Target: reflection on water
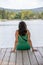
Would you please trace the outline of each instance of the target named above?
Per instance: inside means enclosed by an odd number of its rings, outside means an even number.
[[[18,28],[18,23],[19,25],[20,20],[14,20],[12,21],[0,22],[0,47],[13,47],[15,39],[15,32]],[[29,30],[30,30],[32,43],[34,47],[39,46],[43,46],[43,20],[25,20],[26,23]]]

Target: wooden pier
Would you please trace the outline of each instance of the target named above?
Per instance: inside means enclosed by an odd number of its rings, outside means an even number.
[[[43,47],[37,47],[37,50],[39,51],[35,52],[37,51],[33,52],[31,50],[29,51],[30,50],[26,51],[28,50],[24,51],[16,51],[16,53],[13,53],[11,52],[12,48],[0,48],[0,65],[43,65]]]

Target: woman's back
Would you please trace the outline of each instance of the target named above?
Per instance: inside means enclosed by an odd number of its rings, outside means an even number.
[[[18,42],[24,43],[26,41],[27,43],[28,36],[27,35],[23,36],[20,36],[19,34],[18,38]]]
[[[26,50],[30,49],[30,46],[28,40],[28,35],[27,34],[23,36],[20,36],[19,34],[18,38],[18,42],[16,48],[18,50]]]

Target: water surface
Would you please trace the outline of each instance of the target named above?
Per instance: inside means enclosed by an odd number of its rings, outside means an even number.
[[[13,20],[9,21],[9,20],[4,21],[6,22],[1,21],[3,22],[0,21],[0,48],[2,48],[13,47],[15,40],[15,32],[18,28],[18,23],[19,25],[20,20]],[[31,38],[33,46],[35,47],[39,46],[37,47],[43,46],[43,20],[39,19],[40,20],[37,19],[35,20],[25,20],[27,27],[29,30],[31,34]]]

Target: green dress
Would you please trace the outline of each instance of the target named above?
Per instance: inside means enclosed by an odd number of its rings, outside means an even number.
[[[28,37],[27,34],[24,36],[20,36],[19,34],[18,38],[18,42],[16,48],[16,50],[28,50],[29,48],[29,51],[31,47],[30,46],[28,40],[27,42]]]

